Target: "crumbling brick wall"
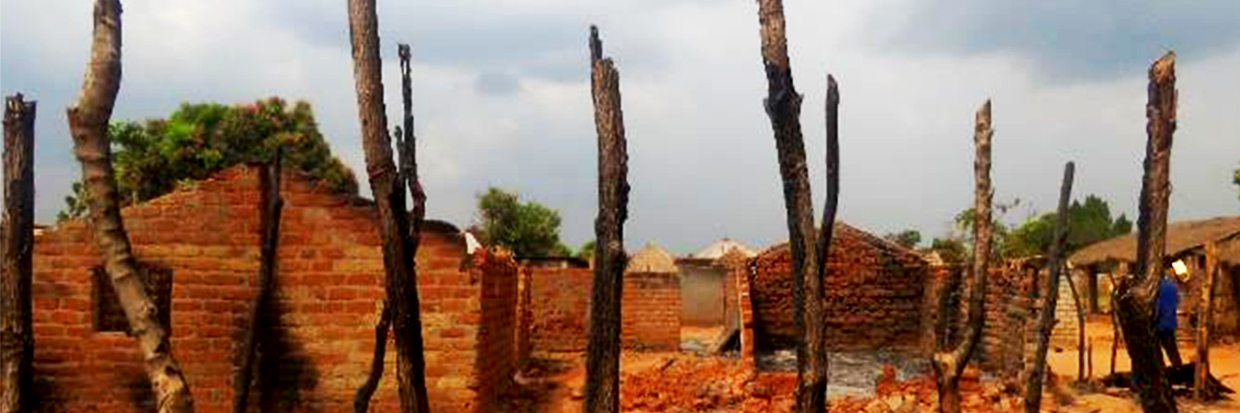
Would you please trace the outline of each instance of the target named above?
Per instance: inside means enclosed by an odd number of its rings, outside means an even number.
[[[844,224],[837,224],[829,256],[824,286],[824,301],[828,322],[828,345],[835,350],[865,350],[882,349],[906,351],[920,351],[923,331],[922,315],[927,264],[921,258],[902,248]],[[753,309],[753,323],[757,349],[763,351],[794,347],[796,342],[793,314],[791,264],[791,251],[786,243],[761,253],[751,261],[749,279]]]
[[[674,272],[642,272],[638,273],[625,273],[621,309],[622,333],[622,343],[627,349],[673,351],[679,349],[682,305],[680,275]]]
[[[593,271],[587,268],[534,268],[526,267],[522,270],[530,272],[530,297],[531,328],[527,330],[533,354],[565,352],[580,352],[586,350],[587,340],[587,330]]]
[[[1020,268],[997,267],[990,269],[987,280],[987,289],[983,307],[985,317],[981,340],[970,361],[983,370],[1005,374],[1016,374],[1023,368],[1029,350],[1027,339],[1031,338],[1036,325],[1038,301],[1031,299],[1032,289],[1038,280],[1033,273]],[[949,298],[948,342],[953,346],[963,340],[968,317],[968,297],[972,282],[968,267],[953,265],[935,267],[926,287],[927,294],[924,306],[924,332],[923,341],[927,349],[934,348],[941,331],[936,331],[939,295],[949,292],[944,291],[948,279],[953,276],[961,277],[958,289]],[[1062,302],[1058,308],[1063,308]]]
[[[537,357],[552,353],[586,351],[588,340],[589,310],[594,270],[586,268],[554,268],[526,267],[522,269],[529,272],[531,328],[527,330],[532,355]],[[679,347],[679,337],[681,305],[679,276],[675,273],[625,273],[622,302],[622,342],[625,348],[639,350],[673,350]]]
[[[384,298],[382,256],[371,204],[353,197],[339,195],[299,174],[286,172],[281,192],[285,201],[277,262],[275,299],[266,325],[273,326],[260,337],[265,352],[258,369],[251,411],[347,411],[354,391],[364,380],[369,369],[380,299]],[[260,255],[257,169],[237,166],[192,187],[122,210],[137,260],[172,270],[171,345],[191,386],[198,412],[230,411],[234,354],[254,294]],[[122,332],[96,332],[92,320],[100,304],[93,300],[91,272],[102,264],[84,220],[64,222],[36,239],[34,264],[35,370],[40,412],[134,412],[151,410],[153,401],[137,344]],[[435,412],[484,411],[514,367],[513,316],[516,287],[515,264],[505,255],[482,251],[467,257],[460,232],[446,223],[428,221],[417,258],[430,401]],[[396,411],[394,344],[389,343],[385,378],[375,396],[374,411]]]

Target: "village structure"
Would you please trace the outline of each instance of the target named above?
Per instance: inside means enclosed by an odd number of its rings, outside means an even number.
[[[433,411],[492,412],[517,382],[519,370],[536,359],[581,357],[586,348],[592,272],[589,262],[573,259],[517,259],[506,251],[478,244],[470,234],[447,222],[426,221],[417,258],[428,388]],[[260,346],[274,356],[259,367],[259,390],[252,396],[263,411],[342,411],[366,376],[382,297],[382,258],[370,201],[335,193],[300,173],[286,171],[280,191],[285,201],[277,266],[276,313],[266,315],[276,327]],[[257,202],[259,188],[257,166],[239,166],[155,200],[122,210],[149,292],[156,300],[188,379],[193,382],[198,411],[226,411],[230,403],[234,347],[255,288],[259,249]],[[622,342],[626,352],[691,352],[707,357],[739,358],[758,374],[788,371],[787,354],[795,341],[790,292],[790,250],[785,242],[757,250],[725,238],[689,256],[676,257],[652,243],[632,254],[624,277]],[[35,384],[43,411],[145,412],[153,404],[141,357],[130,338],[84,221],[74,220],[40,230],[36,237],[34,267]],[[831,352],[874,358],[862,382],[878,376],[883,362],[922,370],[935,336],[935,305],[945,279],[963,268],[929,261],[918,253],[844,223],[837,223],[826,272],[829,344]],[[1025,261],[992,269],[986,305],[987,324],[976,364],[984,374],[1001,376],[1019,373],[1032,352],[1033,321],[1045,289],[1045,269]],[[1108,313],[1111,274],[1131,263],[1135,241],[1130,235],[1091,246],[1071,255],[1072,284],[1060,284],[1054,339],[1057,347],[1075,350],[1078,322],[1072,287],[1090,315]],[[1189,273],[1201,272],[1204,245],[1240,237],[1240,216],[1172,224],[1167,254],[1188,264]],[[1225,268],[1215,287],[1215,338],[1237,335],[1240,270],[1240,248],[1229,248],[1220,258]],[[373,406],[381,412],[395,410],[394,380],[382,382]],[[1182,326],[1194,325],[1196,305],[1181,305]],[[1182,287],[1185,303],[1200,299],[1192,285]],[[694,342],[681,334],[694,329],[712,333]],[[1181,339],[1189,348],[1195,336],[1192,327],[1181,329]],[[964,303],[957,299],[958,317],[949,324],[963,324]]]

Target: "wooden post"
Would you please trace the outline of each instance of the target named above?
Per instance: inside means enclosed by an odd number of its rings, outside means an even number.
[[[1030,371],[1026,376],[1026,391],[1024,401],[1026,413],[1035,413],[1040,410],[1041,396],[1046,365],[1046,357],[1048,352],[1050,339],[1055,321],[1055,310],[1057,302],[1057,294],[1059,274],[1065,254],[1064,246],[1068,230],[1068,211],[1074,177],[1074,163],[1068,162],[1065,166],[1056,218],[1056,222],[1051,247],[1048,265],[1049,275],[1049,292],[1043,300],[1043,306],[1039,315],[1036,351]],[[1032,290],[1037,290],[1036,284]]]
[[[1110,279],[1112,287],[1110,295],[1111,303],[1111,316],[1113,335],[1111,350],[1110,369],[1110,374],[1114,375],[1116,371],[1115,367],[1117,354],[1118,344],[1122,338],[1118,314],[1115,307],[1117,300],[1116,295],[1117,277],[1113,274]],[[1120,262],[1117,266],[1118,279],[1129,276],[1129,264],[1126,262]]]
[[[32,316],[32,269],[34,218],[34,130],[37,104],[33,101],[25,101],[21,94],[6,98],[3,122],[4,147],[3,160],[4,179],[3,183],[4,199],[3,220],[0,249],[0,331],[0,413],[24,413],[32,410],[35,395],[32,391],[34,344]]]
[[[406,198],[399,171],[392,158],[392,145],[387,130],[387,119],[384,110],[380,54],[375,0],[348,0],[348,11],[355,84],[364,153],[370,185],[374,196],[383,246],[385,274],[386,306],[391,312],[391,325],[396,347],[396,372],[401,411],[423,413],[429,412],[425,379],[425,364],[415,261],[416,247],[410,236],[409,214],[406,209]]]
[[[768,84],[768,93],[764,104],[775,138],[782,181],[792,261],[793,315],[795,327],[800,337],[797,347],[797,365],[798,375],[795,398],[794,412],[819,412],[825,410],[828,363],[825,335],[823,289],[820,264],[826,259],[819,252],[827,243],[816,240],[812,201],[803,140],[799,119],[802,97],[795,89],[787,49],[785,17],[781,0],[758,0],[759,13],[761,53]],[[823,231],[830,231],[830,223],[824,223]],[[831,96],[828,96],[828,111],[832,110]],[[833,172],[828,165],[828,180]],[[829,135],[833,121],[828,120]]]
[[[969,297],[968,320],[963,341],[948,351],[935,352],[932,366],[936,374],[940,411],[944,413],[957,413],[961,411],[959,388],[959,380],[981,339],[985,323],[984,302],[991,255],[993,221],[991,212],[993,193],[990,176],[991,162],[991,144],[993,133],[991,126],[991,103],[989,99],[977,112],[975,118],[975,160],[974,164],[975,180],[975,202],[974,247],[971,271],[973,279]]]
[[[1167,218],[1170,190],[1169,174],[1172,139],[1176,124],[1175,53],[1169,52],[1152,64],[1149,70],[1147,114],[1147,146],[1139,208],[1137,243],[1137,259],[1132,277],[1123,279],[1117,289],[1117,310],[1127,350],[1133,365],[1133,381],[1144,412],[1173,413],[1178,410],[1165,374],[1161,350],[1154,335],[1153,298],[1164,272]]]
[[[587,373],[583,404],[585,413],[615,413],[619,411],[621,308],[623,274],[628,261],[624,250],[623,225],[627,217],[629,186],[627,179],[627,145],[625,136],[618,73],[611,58],[603,58],[601,41],[596,27],[591,25],[589,43],[591,52],[592,90],[598,149],[598,213],[595,223],[596,236],[594,273],[588,338]]]
[[[81,165],[82,179],[86,188],[90,222],[93,229],[95,244],[105,263],[105,267],[130,327],[140,346],[145,367],[156,400],[157,410],[161,413],[194,411],[192,395],[178,362],[173,356],[167,332],[157,316],[156,303],[148,294],[139,274],[138,267],[120,213],[120,199],[111,158],[111,146],[107,129],[121,81],[121,5],[119,0],[97,0],[94,7],[94,23],[90,58],[82,87],[77,99],[67,110],[70,133],[74,142],[74,154]]]
[[[1084,274],[1086,277],[1087,301],[1088,307],[1088,314],[1099,314],[1099,304],[1098,299],[1099,291],[1097,279],[1098,277],[1098,270],[1097,266],[1089,266],[1085,268]]]
[[[269,302],[275,288],[275,276],[280,220],[283,202],[280,196],[281,160],[281,153],[278,148],[276,154],[270,164],[263,166],[260,172],[260,201],[258,207],[260,214],[261,237],[260,266],[258,276],[258,291],[251,306],[248,325],[242,332],[242,337],[239,347],[241,352],[240,363],[234,372],[234,387],[233,413],[245,413],[247,409],[256,350],[259,340],[255,337],[264,337],[268,326],[262,323],[269,309]]]
[[[1195,369],[1194,394],[1198,400],[1205,401],[1208,395],[1207,388],[1210,368],[1209,361],[1209,342],[1210,338],[1209,331],[1212,325],[1213,307],[1213,287],[1215,278],[1218,271],[1218,260],[1219,250],[1217,242],[1209,242],[1204,246],[1205,260],[1205,271],[1204,276],[1201,280],[1201,295],[1196,344],[1197,354]]]

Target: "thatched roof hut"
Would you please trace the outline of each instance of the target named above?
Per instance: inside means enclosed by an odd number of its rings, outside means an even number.
[[[1220,254],[1220,260],[1240,266],[1240,243],[1232,241],[1240,238],[1240,216],[1234,217],[1218,217],[1209,219],[1177,222],[1168,224],[1166,239],[1166,256],[1170,259],[1185,255],[1198,249],[1211,242],[1220,242],[1224,247]],[[1069,261],[1076,266],[1087,266],[1101,264],[1109,261],[1136,262],[1137,235],[1135,231],[1127,235],[1096,243],[1079,250],[1069,257]]]

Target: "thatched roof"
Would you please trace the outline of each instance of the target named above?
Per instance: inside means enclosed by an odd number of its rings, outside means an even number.
[[[1222,217],[1200,220],[1174,222],[1168,225],[1166,240],[1166,257],[1174,257],[1201,247],[1207,243],[1235,238],[1240,235],[1240,216],[1234,217]],[[1077,251],[1068,258],[1075,265],[1092,265],[1109,261],[1136,262],[1136,231],[1127,235],[1092,244]],[[1240,246],[1231,245],[1221,253],[1222,260],[1234,263],[1240,262]]]
[[[631,256],[625,272],[638,273],[677,273],[679,270],[672,255],[664,249],[652,244],[648,244]]]
[[[754,250],[740,242],[727,238],[722,238],[692,255],[693,258],[710,259],[719,259],[731,251],[735,250],[738,251],[746,257],[751,257],[757,254]]]

